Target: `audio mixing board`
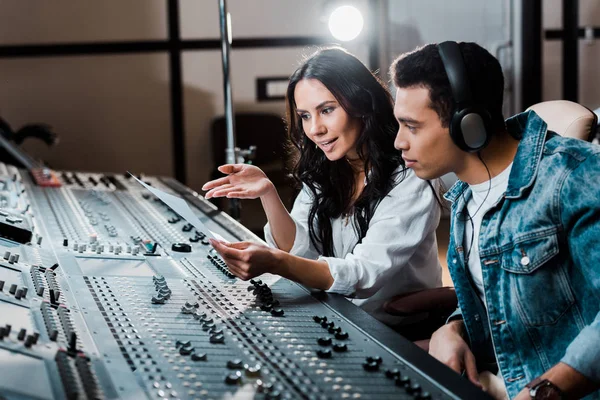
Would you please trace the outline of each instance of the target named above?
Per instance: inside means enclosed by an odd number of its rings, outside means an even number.
[[[205,232],[199,232],[127,175],[44,171],[28,172],[0,163],[0,399],[418,399],[487,398],[486,395],[342,297],[313,292],[293,282],[269,274],[248,282],[236,279],[209,244]],[[146,184],[186,199],[207,228],[231,241],[260,239],[191,190],[170,178],[141,177]]]

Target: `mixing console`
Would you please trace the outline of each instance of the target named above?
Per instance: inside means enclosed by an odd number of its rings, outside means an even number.
[[[207,241],[205,233],[198,231],[132,179],[124,175],[66,172],[51,172],[52,185],[41,184],[45,171],[30,173],[0,163],[0,399],[328,399],[332,398],[411,399],[482,398],[487,396],[340,296],[314,293],[293,282],[269,274],[248,282],[236,279]],[[187,200],[206,227],[229,241],[260,239],[192,191],[171,179],[142,176],[143,182]]]

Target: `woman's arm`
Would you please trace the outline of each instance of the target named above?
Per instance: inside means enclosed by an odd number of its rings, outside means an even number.
[[[262,170],[255,166],[247,164],[228,164],[220,166],[218,170],[227,176],[206,183],[202,189],[209,191],[205,194],[205,198],[222,197],[244,199],[251,199],[260,198],[271,228],[272,235],[277,246],[284,251],[289,251],[293,246],[296,233],[295,223],[283,204],[273,184]]]
[[[288,253],[293,247],[296,235],[296,225],[294,221],[283,204],[273,184],[271,183],[272,189],[266,194],[260,197],[263,208],[267,216],[270,228],[271,234],[278,248]]]
[[[226,243],[210,239],[210,243],[219,253],[225,261],[233,274],[244,280],[248,280],[266,273],[275,274],[313,288],[325,290],[329,289],[334,282],[327,263],[323,261],[311,260],[293,255],[283,251],[262,245],[250,242]]]

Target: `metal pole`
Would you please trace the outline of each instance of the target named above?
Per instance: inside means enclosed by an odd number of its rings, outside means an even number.
[[[233,164],[237,163],[237,155],[235,137],[235,123],[232,99],[232,90],[230,80],[230,63],[229,52],[231,44],[231,37],[230,16],[227,10],[226,0],[219,0],[221,48],[222,52],[223,82],[225,119],[227,134],[226,163]],[[239,219],[240,213],[240,206],[238,200],[232,199],[230,202],[230,214],[234,219]]]
[[[562,11],[563,9],[563,41],[562,62],[563,70],[562,75],[563,94],[562,98],[569,101],[578,102],[578,89],[579,84],[578,80],[579,72],[579,0],[563,0]]]

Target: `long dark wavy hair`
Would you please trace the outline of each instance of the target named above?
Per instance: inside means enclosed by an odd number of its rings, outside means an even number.
[[[314,246],[321,249],[323,256],[334,256],[331,219],[353,212],[354,224],[360,242],[365,236],[371,219],[379,203],[395,185],[394,172],[400,165],[404,166],[401,154],[393,145],[398,125],[393,113],[393,98],[381,81],[376,77],[354,56],[341,48],[327,48],[319,50],[307,59],[291,76],[286,95],[286,110],[289,138],[297,154],[293,163],[293,176],[300,187],[304,183],[313,195],[308,221],[310,239]],[[355,190],[355,174],[352,167],[345,157],[335,161],[329,161],[321,150],[317,148],[304,132],[301,119],[296,113],[295,90],[297,83],[304,79],[317,79],[327,88],[350,117],[360,119],[362,128],[356,143],[356,148],[366,174],[367,184],[353,205],[352,200]],[[406,169],[402,168],[403,176]]]

